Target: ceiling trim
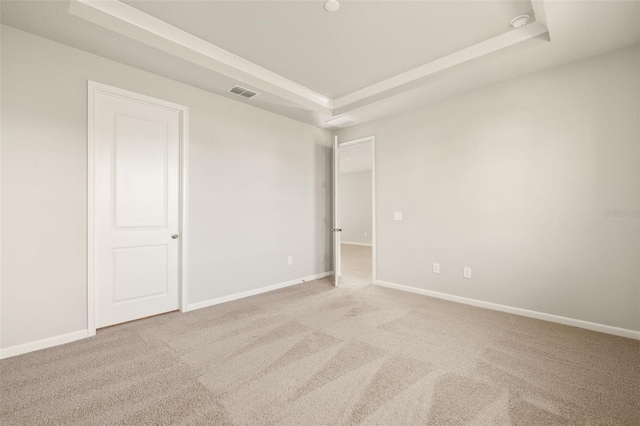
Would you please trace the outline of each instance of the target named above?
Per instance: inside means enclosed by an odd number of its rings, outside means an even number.
[[[188,33],[119,1],[71,0],[68,10],[70,14],[121,34],[133,39],[240,81],[246,85],[250,85],[263,91],[267,91],[288,100],[320,112],[331,112],[334,102],[329,98],[210,43]]]
[[[531,2],[536,22],[540,23],[544,25],[548,28],[549,27],[548,23],[547,18],[544,2],[550,0],[531,0]],[[551,42],[551,35],[548,29],[547,31]]]
[[[368,100],[375,101],[397,89],[426,77],[480,57],[541,35],[549,33],[544,6],[544,0],[531,0],[537,22],[507,32],[364,88],[334,100],[258,65],[117,0],[70,0],[68,12],[75,16],[165,52],[236,80],[243,85],[272,94],[313,111],[332,115],[337,112],[344,113]]]
[[[535,22],[518,29],[513,30],[440,58],[357,91],[334,100],[334,108],[338,109],[374,96],[438,72],[507,47],[541,35],[548,32],[547,26],[539,22]]]

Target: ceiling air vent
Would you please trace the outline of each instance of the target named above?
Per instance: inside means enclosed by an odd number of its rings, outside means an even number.
[[[236,85],[227,90],[227,91],[234,94],[241,96],[245,98],[250,99],[260,94],[256,92],[245,88],[241,86]]]
[[[328,124],[335,127],[341,128],[355,123],[355,120],[347,116],[341,115],[333,118],[325,122]]]

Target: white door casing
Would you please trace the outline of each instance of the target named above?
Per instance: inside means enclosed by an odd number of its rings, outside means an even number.
[[[184,155],[186,108],[130,92],[91,82],[89,86],[89,165],[90,171],[89,224],[89,330],[95,332],[95,328],[107,326],[178,309],[185,292],[180,293],[184,254],[181,255],[186,230],[183,225],[181,186],[181,165]],[[92,328],[92,302],[96,308]],[[90,300],[93,284],[95,301]]]
[[[376,136],[370,136],[354,140],[344,142],[340,144],[337,143],[338,139],[336,135],[334,143],[334,174],[338,168],[338,176],[334,176],[334,186],[333,190],[334,212],[333,214],[335,227],[340,228],[340,211],[338,201],[340,149],[367,143],[371,144],[372,161],[371,166],[372,186],[371,184],[372,196],[372,280],[374,284],[377,280],[377,233],[376,198]],[[338,245],[337,251],[334,248],[334,256],[337,252],[338,259],[334,259],[334,265],[338,265],[338,270],[340,267],[340,252],[341,232],[335,232],[339,235],[334,239],[334,244]],[[339,286],[339,272],[336,276],[336,286]]]
[[[339,184],[340,170],[338,138],[337,136],[334,137],[333,152],[333,191],[332,196],[333,200],[333,226],[332,230],[334,246],[333,254],[334,282],[335,286],[339,286],[340,282],[341,268],[341,235],[340,220],[339,197]]]

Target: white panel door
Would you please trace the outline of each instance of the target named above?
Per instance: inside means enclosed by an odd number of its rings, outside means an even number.
[[[179,281],[180,131],[181,121],[179,112],[136,100],[96,91],[94,124],[95,268],[96,327],[102,327],[175,310],[179,307]]]
[[[334,271],[334,282],[335,286],[339,286],[340,282],[341,268],[341,237],[339,199],[339,179],[340,175],[339,166],[340,168],[339,156],[338,137],[335,135],[333,149],[333,170],[334,174],[333,179],[333,228],[332,228],[334,247],[334,255],[333,259]]]

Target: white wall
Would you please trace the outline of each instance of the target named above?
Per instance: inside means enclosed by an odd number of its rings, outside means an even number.
[[[376,135],[378,280],[640,331],[639,217],[633,215],[640,207],[640,95],[640,46],[630,48],[505,82],[399,115],[341,130],[338,134],[341,141]],[[606,217],[607,210],[633,210],[629,217]],[[472,267],[474,277],[469,280],[462,277],[463,267]],[[441,275],[431,274],[431,262],[441,263]],[[393,221],[393,210],[404,211],[404,221]]]
[[[5,348],[87,328],[86,304],[87,80],[92,80],[185,105],[190,108],[189,249],[189,304],[325,272],[331,269],[328,225],[330,221],[330,134],[326,131],[41,38],[2,26],[2,256],[1,347]],[[293,266],[287,266],[287,255],[294,257]]]
[[[342,230],[341,238],[343,243],[348,242],[371,244],[372,222],[372,174],[371,170],[346,173],[340,173],[340,197],[339,201],[340,213],[340,226]]]

